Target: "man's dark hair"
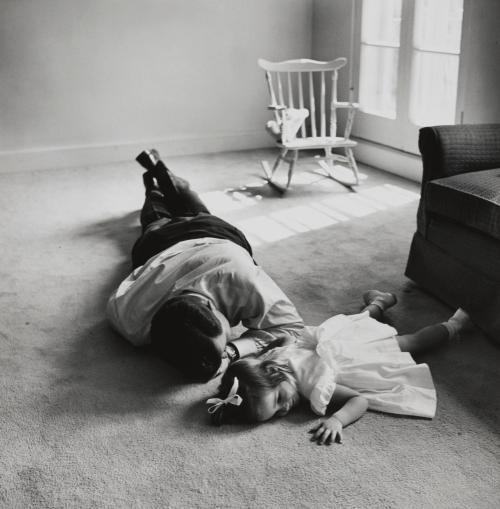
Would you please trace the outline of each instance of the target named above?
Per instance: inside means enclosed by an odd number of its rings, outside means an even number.
[[[222,326],[206,303],[196,297],[187,295],[168,299],[155,314],[152,320],[150,333],[152,349],[159,355],[190,378],[202,381],[207,381],[215,374],[221,363],[221,354],[212,339],[222,334]]]

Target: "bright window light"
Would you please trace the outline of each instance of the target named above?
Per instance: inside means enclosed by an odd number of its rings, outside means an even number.
[[[271,217],[285,223],[288,227],[299,228],[299,231],[304,231],[322,228],[336,223],[337,221],[325,214],[308,206],[299,206],[287,210],[274,213],[271,214]]]
[[[233,192],[229,193],[222,191],[209,191],[211,192],[202,193],[200,196],[202,200],[206,205],[209,210],[216,214],[243,209],[258,204],[260,201],[259,197],[249,196],[241,192]]]
[[[295,206],[266,214],[247,218],[236,221],[230,220],[233,224],[245,233],[252,245],[256,246],[289,238],[307,232],[327,227],[356,218],[361,218],[369,215],[417,201],[420,197],[419,193],[413,192],[393,184],[384,184],[360,190],[357,194],[344,194],[332,196],[304,206]]]
[[[359,192],[356,194],[357,199],[376,210],[384,210],[388,208],[387,206]]]
[[[359,101],[361,110],[371,114],[389,118],[396,118],[397,83],[402,0],[363,0],[362,14]]]
[[[346,196],[336,196],[322,202],[331,208],[347,215],[354,217],[362,217],[368,215],[376,210],[370,207],[366,207],[364,204],[360,204],[358,200],[354,199],[353,195]]]
[[[463,0],[415,0],[415,10],[410,97],[409,117],[412,122],[419,126],[455,123],[461,32],[463,8]]]
[[[345,215],[333,209],[323,202],[318,202],[320,203],[313,203],[311,206],[335,220],[335,222],[341,221],[345,221],[349,219],[348,216]]]
[[[298,233],[301,233],[309,231],[309,228],[303,223],[299,220],[300,218],[295,207],[291,209],[287,209],[277,212],[272,213],[271,216],[272,218],[282,224],[284,224],[289,228]]]
[[[245,234],[248,232],[254,236],[266,242],[271,242],[281,240],[292,236],[296,234],[293,230],[276,221],[265,216],[256,217],[240,221],[237,225]]]

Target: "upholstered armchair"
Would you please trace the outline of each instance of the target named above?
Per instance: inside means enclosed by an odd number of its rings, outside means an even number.
[[[419,146],[423,163],[423,175],[420,202],[417,215],[417,230],[413,238],[405,275],[426,290],[454,308],[462,307],[468,311],[476,325],[493,338],[500,341],[500,124],[478,124],[429,127],[420,129]]]

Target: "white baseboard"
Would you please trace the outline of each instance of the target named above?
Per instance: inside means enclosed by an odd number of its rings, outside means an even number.
[[[237,133],[221,133],[161,139],[152,139],[139,141],[81,146],[54,147],[0,152],[0,173],[49,169],[106,164],[117,162],[134,160],[138,153],[146,148],[156,147],[163,156],[173,156],[254,149],[274,146],[273,142],[264,130]],[[416,181],[420,182],[422,174],[421,157],[361,139],[356,139],[358,145],[354,150],[356,160],[360,163]]]
[[[360,163],[382,170],[395,174],[416,182],[421,182],[422,176],[422,164],[421,157],[410,153],[401,151],[387,146],[378,144],[359,138],[354,138],[359,144],[353,149],[356,160]]]
[[[71,146],[9,151],[0,152],[0,173],[19,171],[39,170],[105,164],[117,162],[134,160],[138,153],[144,149],[153,147],[158,149],[163,156],[173,156],[253,149],[274,146],[267,133],[263,130],[234,133],[221,133],[210,135],[200,135],[161,139],[152,139],[139,141],[81,146]]]

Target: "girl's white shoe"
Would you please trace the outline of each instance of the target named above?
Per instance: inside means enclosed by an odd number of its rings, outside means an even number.
[[[397,303],[397,298],[395,294],[388,292],[383,292],[376,290],[367,290],[363,295],[363,300],[366,306],[371,305],[375,305],[379,307],[383,312]]]
[[[446,322],[441,323],[448,331],[449,339],[457,339],[460,332],[465,332],[473,328],[473,324],[467,312],[461,308],[458,308],[456,312]]]

